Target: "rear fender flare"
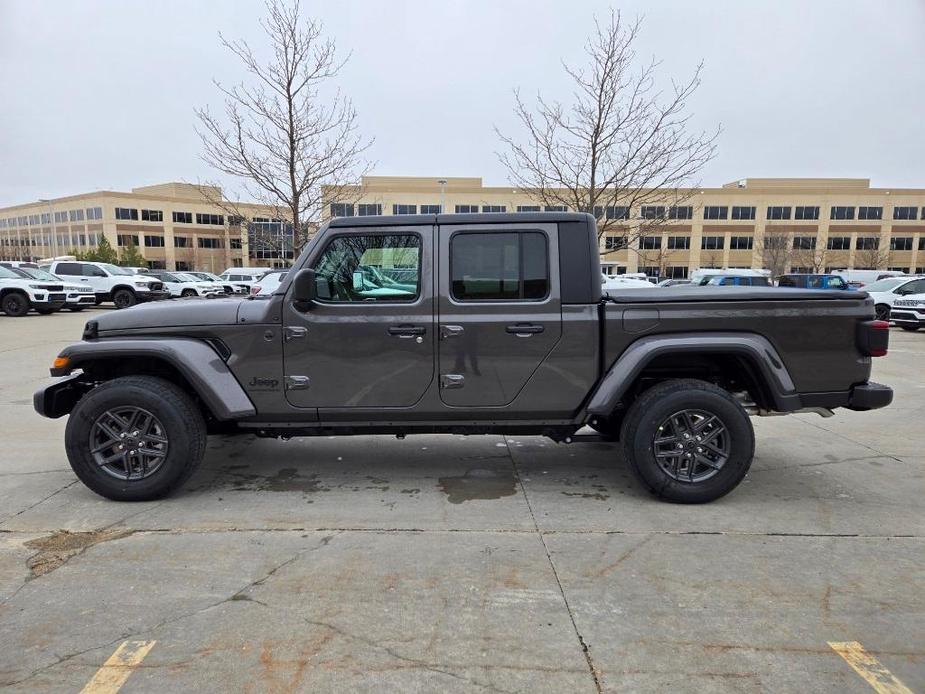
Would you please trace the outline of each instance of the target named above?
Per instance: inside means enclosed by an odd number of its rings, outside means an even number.
[[[785,412],[801,409],[800,399],[788,370],[773,345],[765,337],[752,333],[690,333],[686,334],[655,335],[642,338],[632,343],[610,368],[591,397],[587,410],[590,416],[609,416],[635,380],[655,358],[671,354],[731,354],[744,357],[757,367],[760,375],[771,396],[775,410]]]

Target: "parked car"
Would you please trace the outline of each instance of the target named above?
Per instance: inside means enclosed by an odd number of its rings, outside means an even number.
[[[15,268],[28,268],[35,269],[39,268],[39,265],[33,262],[27,261],[0,261],[0,267]]]
[[[917,294],[906,294],[894,301],[890,313],[890,320],[905,331],[916,331],[925,326],[925,286],[917,287]],[[925,285],[925,279],[916,281]]]
[[[831,273],[841,276],[851,287],[863,287],[885,278],[906,276],[906,273],[900,271],[878,270],[835,270]]]
[[[917,276],[902,276],[882,279],[864,287],[863,290],[874,300],[877,317],[882,320],[893,320],[893,315],[891,310],[898,300],[905,299],[914,295],[925,293],[925,278]]]
[[[526,225],[519,214],[396,216],[333,219],[309,242],[275,294],[262,301],[173,302],[99,315],[84,326],[84,341],[63,348],[50,371],[60,379],[34,394],[35,410],[48,417],[70,416],[65,432],[66,452],[75,474],[96,493],[118,501],[160,498],[184,484],[202,459],[210,432],[270,437],[436,433],[543,435],[561,443],[620,439],[624,458],[645,486],[660,498],[683,503],[710,502],[734,489],[749,471],[756,443],[749,415],[810,411],[824,414],[839,406],[862,411],[889,405],[892,389],[870,381],[871,358],[886,354],[890,327],[874,317],[873,303],[864,292],[698,288],[625,292],[603,298],[596,223],[591,215],[567,213],[534,214]],[[359,268],[418,267],[403,289],[376,284],[378,277]],[[578,433],[588,424],[601,436]]]
[[[830,289],[847,290],[849,287],[846,281],[839,275],[827,274],[787,274],[779,277],[777,281],[777,286],[782,287],[809,289]]]
[[[288,271],[271,271],[266,274],[258,281],[251,286],[250,295],[266,295],[273,294],[280,286],[286,276]]]
[[[24,278],[54,283],[59,283],[63,284],[66,300],[64,308],[74,312],[78,312],[89,306],[95,305],[96,299],[94,291],[90,286],[65,283],[63,279],[37,267],[33,268],[22,265],[11,270]]]
[[[741,268],[728,269],[700,268],[692,272],[690,278],[692,286],[705,286],[710,283],[714,278],[721,277],[744,278],[755,278],[750,282],[735,282],[726,284],[747,284],[750,286],[770,286],[770,273],[765,270],[760,270]]]
[[[692,280],[680,278],[676,279],[672,278],[670,279],[661,280],[657,285],[659,287],[670,287],[677,286],[690,285]]]
[[[221,283],[201,280],[195,277],[176,272],[168,272],[160,270],[152,270],[148,275],[161,281],[172,297],[202,297],[220,295],[225,295],[225,290]]]
[[[268,268],[229,268],[219,276],[223,282],[229,282],[243,290],[243,293],[249,293],[253,284],[260,280],[268,271]]]
[[[602,275],[601,286],[604,294],[609,295],[626,290],[646,289],[650,289],[654,286],[646,280],[622,275],[610,276]]]
[[[765,287],[772,286],[770,281],[766,276],[748,275],[721,275],[717,276],[707,276],[701,280],[700,286],[758,286]]]
[[[66,296],[62,282],[43,282],[30,279],[19,274],[13,269],[5,267],[0,267],[0,310],[8,316],[13,317],[23,317],[32,309],[41,314],[48,314],[59,310],[65,305]]]
[[[92,288],[95,294],[97,304],[111,300],[118,309],[129,307],[139,303],[167,298],[171,295],[164,287],[161,281],[147,275],[137,275],[126,269],[107,263],[80,261],[54,261],[42,268],[72,283],[83,283]]]
[[[184,274],[192,276],[204,281],[215,282],[222,284],[226,294],[243,294],[247,293],[241,287],[237,287],[229,282],[225,282],[221,277],[212,273],[201,271],[184,271]]]

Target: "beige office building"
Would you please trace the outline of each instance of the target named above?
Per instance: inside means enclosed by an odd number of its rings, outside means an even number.
[[[253,243],[240,219],[226,213],[226,208],[214,202],[221,199],[221,189],[182,183],[167,183],[131,189],[130,192],[100,191],[29,203],[0,209],[0,260],[37,260],[95,249],[103,235],[118,252],[133,242],[150,267],[174,270],[202,270],[219,273],[231,266],[288,266],[286,252]],[[234,208],[254,224],[281,229],[281,223],[273,220],[256,204],[235,204]]]
[[[871,188],[869,179],[748,178],[718,187],[687,190],[679,204],[672,201],[635,208],[613,207],[597,210],[596,214],[610,226],[600,243],[603,265],[610,273],[638,272],[665,277],[684,277],[699,267],[736,268],[760,268],[775,265],[777,271],[822,271],[828,269],[896,269],[908,272],[925,272],[925,189]],[[519,212],[543,210],[542,204],[528,193],[505,186],[485,187],[478,178],[403,177],[367,176],[360,186],[346,193],[351,202],[331,201],[325,212],[332,216],[450,212]]]

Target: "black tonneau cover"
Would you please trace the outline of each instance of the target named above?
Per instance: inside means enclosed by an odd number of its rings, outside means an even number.
[[[869,296],[864,291],[800,289],[772,287],[723,287],[678,285],[674,287],[631,289],[616,289],[608,290],[609,298],[618,303],[710,302],[735,301],[779,301],[863,300]]]

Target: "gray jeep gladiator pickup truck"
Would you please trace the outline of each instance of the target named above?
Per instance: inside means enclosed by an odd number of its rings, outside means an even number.
[[[869,410],[890,404],[892,389],[869,381],[872,358],[887,353],[888,324],[875,320],[873,301],[863,292],[742,287],[693,287],[634,289],[602,298],[595,218],[579,213],[526,213],[336,218],[318,231],[273,295],[143,305],[97,317],[86,324],[82,342],[64,348],[50,372],[61,379],[35,393],[34,409],[52,419],[70,414],[65,436],[66,454],[77,476],[96,493],[115,500],[145,500],[164,496],[185,482],[200,462],[210,433],[279,437],[332,435],[441,433],[543,435],[563,444],[592,439],[618,440],[635,474],[657,497],[676,502],[707,502],[728,493],[745,477],[754,455],[754,435],[749,416],[804,411]],[[587,425],[598,433],[578,433]]]

